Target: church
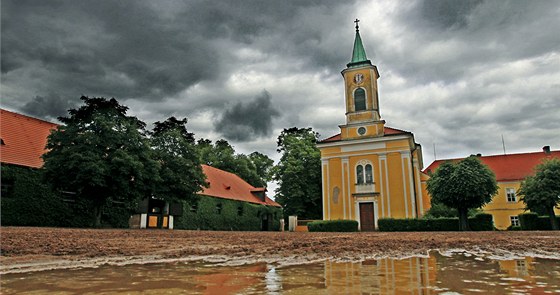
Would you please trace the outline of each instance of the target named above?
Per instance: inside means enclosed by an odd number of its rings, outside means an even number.
[[[421,146],[415,142],[414,135],[410,132],[386,126],[379,109],[378,81],[380,77],[377,67],[368,60],[359,32],[358,20],[356,20],[356,30],[352,58],[342,73],[345,90],[346,123],[340,126],[340,133],[317,143],[321,154],[323,220],[349,219],[358,221],[361,231],[377,230],[377,221],[381,218],[419,218],[430,208],[429,195],[422,188],[422,181],[429,177],[421,172],[423,166]]]

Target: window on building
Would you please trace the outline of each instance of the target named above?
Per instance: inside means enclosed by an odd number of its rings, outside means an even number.
[[[364,169],[362,165],[358,165],[356,169],[357,180],[357,184],[363,184],[364,182],[364,176],[363,169]]]
[[[520,275],[524,276],[528,275],[528,271],[526,261],[524,260],[516,260],[516,268],[518,272]]]
[[[516,192],[514,188],[506,188],[506,192],[507,202],[517,202]]]
[[[372,165],[368,164],[365,167],[365,182],[368,184],[372,184],[373,182],[373,174]]]
[[[354,97],[355,111],[359,111],[366,110],[366,100],[365,91],[363,88],[359,88],[354,91]]]
[[[217,214],[221,214],[222,210],[222,204],[220,203],[216,205],[216,212]]]
[[[3,181],[1,184],[1,197],[4,198],[8,198],[12,197],[13,193],[13,182],[7,181]]]
[[[356,167],[356,183],[359,184],[373,184],[373,168],[371,164],[358,164]]]
[[[195,213],[196,213],[198,209],[198,205],[199,204],[195,203],[191,205],[190,208],[190,212]]]
[[[511,226],[520,226],[519,217],[517,216],[510,216]]]

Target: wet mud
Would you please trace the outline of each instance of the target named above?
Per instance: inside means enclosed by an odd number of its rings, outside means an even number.
[[[389,257],[396,258],[414,256],[426,256],[429,250],[436,250],[442,253],[457,251],[476,253],[497,258],[526,257],[538,257],[560,259],[560,231],[541,231],[527,232],[521,231],[499,232],[403,232],[388,233],[382,232],[339,233],[267,232],[223,232],[168,230],[90,229],[35,228],[27,227],[1,227],[0,232],[1,237],[0,252],[0,273],[26,272],[51,269],[90,267],[105,265],[119,265],[179,261],[204,261],[229,265],[252,264],[262,262],[284,265],[302,264],[327,260],[338,261],[359,261]]]

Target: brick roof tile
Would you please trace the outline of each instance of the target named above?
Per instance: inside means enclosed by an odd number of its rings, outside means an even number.
[[[255,188],[235,174],[206,165],[202,165],[203,171],[207,178],[207,182],[209,183],[209,187],[204,189],[200,194],[203,195],[233,200],[242,201],[258,204],[280,207],[278,203],[265,196],[265,202],[262,201],[251,192],[257,192],[266,191],[266,188]]]
[[[45,150],[48,134],[59,125],[53,123],[16,113],[2,109],[0,109],[0,137],[3,143],[0,147],[0,161],[5,164],[10,164],[38,168],[42,167],[43,161],[41,157]]]
[[[513,181],[517,181],[522,180],[526,177],[535,173],[535,167],[547,158],[560,158],[560,151],[551,151],[550,154],[543,152],[522,153],[514,154],[500,155],[480,156],[479,158],[483,164],[487,165],[496,175],[496,180],[500,182]],[[423,172],[434,171],[443,163],[447,161],[457,162],[465,158],[458,158],[454,159],[447,159],[437,160],[431,163]]]

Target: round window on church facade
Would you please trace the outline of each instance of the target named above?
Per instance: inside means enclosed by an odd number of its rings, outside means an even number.
[[[364,127],[359,127],[357,132],[358,132],[359,135],[364,135],[366,132],[366,128]]]

